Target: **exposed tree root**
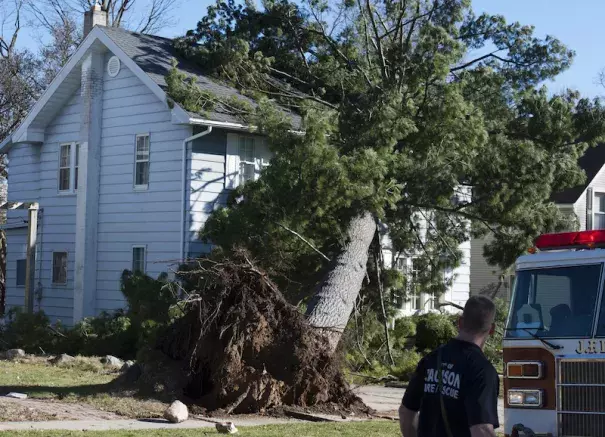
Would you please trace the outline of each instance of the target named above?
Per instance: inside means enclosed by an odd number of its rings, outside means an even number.
[[[334,354],[322,336],[313,329],[298,309],[287,302],[274,284],[241,253],[236,261],[199,261],[197,268],[186,274],[186,290],[195,290],[184,303],[185,315],[177,321],[160,341],[160,349],[171,358],[186,362],[189,376],[184,393],[210,411],[221,410],[228,413],[250,413],[283,406],[299,406],[304,407],[334,405],[343,410],[368,411],[360,399],[351,392],[342,374],[338,354]]]

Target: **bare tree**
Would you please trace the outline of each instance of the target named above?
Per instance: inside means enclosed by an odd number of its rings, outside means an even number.
[[[157,32],[163,28],[168,27],[174,24],[174,19],[173,12],[180,2],[180,0],[99,0],[71,0],[73,5],[81,12],[88,10],[96,3],[101,5],[102,10],[108,12],[110,20],[110,25],[114,27],[122,27],[142,33],[152,33]]]

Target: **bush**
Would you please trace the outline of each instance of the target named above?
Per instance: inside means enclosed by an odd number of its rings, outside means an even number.
[[[427,313],[416,317],[416,347],[418,351],[423,351],[432,350],[445,343],[457,335],[457,331],[453,317],[449,315],[433,313]]]
[[[394,327],[392,331],[391,337],[393,348],[400,349],[405,349],[413,339],[416,334],[416,324],[412,317],[403,317],[395,320]]]
[[[72,328],[67,329],[58,324],[51,326],[50,320],[42,311],[32,314],[24,313],[19,307],[9,311],[5,325],[0,332],[0,348],[21,348],[30,353],[67,353],[73,355],[97,356],[112,355],[125,359],[134,358],[139,349],[154,343],[158,333],[170,320],[175,319],[177,298],[163,274],[156,280],[148,276],[125,271],[122,276],[122,290],[128,303],[127,311],[119,310],[113,313],[103,312],[98,316],[83,319]]]
[[[53,353],[62,343],[61,336],[65,330],[62,326],[58,323],[53,326],[47,316],[41,311],[34,313],[24,313],[21,308],[13,308],[7,313],[5,326],[2,333],[2,347],[7,349],[16,348],[24,349],[28,353],[41,353],[39,352]]]

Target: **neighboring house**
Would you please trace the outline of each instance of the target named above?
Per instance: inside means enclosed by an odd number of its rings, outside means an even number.
[[[99,9],[86,15],[84,41],[22,123],[0,146],[0,152],[7,154],[9,162],[8,207],[30,202],[38,205],[35,259],[30,275],[36,309],[42,309],[50,318],[71,325],[84,317],[123,308],[126,303],[120,289],[120,276],[125,269],[140,271],[152,276],[171,270],[179,260],[207,252],[210,248],[199,241],[197,233],[212,212],[225,204],[229,191],[240,184],[257,177],[271,157],[262,137],[254,135],[234,117],[217,109],[208,114],[194,114],[167,102],[165,76],[170,71],[172,59],[177,57],[179,69],[197,77],[197,84],[221,96],[235,95],[254,104],[235,90],[212,81],[177,56],[171,40],[103,26],[108,20]],[[25,293],[28,210],[9,209],[6,230],[8,244],[6,301],[8,307],[23,306]],[[466,278],[466,294],[446,296],[460,303],[468,297],[468,282]],[[295,115],[291,115],[295,125],[301,122]]]
[[[586,172],[586,183],[552,195],[551,199],[559,208],[561,212],[576,219],[579,230],[605,229],[605,144],[588,149],[578,161],[578,165]],[[513,271],[503,271],[497,267],[489,265],[483,255],[483,246],[489,241],[489,237],[482,239],[473,239],[471,243],[471,274],[470,287],[471,295],[482,294],[509,299],[514,275]]]

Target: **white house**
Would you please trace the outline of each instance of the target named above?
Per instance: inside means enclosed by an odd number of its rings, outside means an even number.
[[[577,163],[586,172],[586,183],[552,195],[551,199],[564,214],[574,217],[577,221],[578,230],[605,229],[605,143],[588,149]],[[483,248],[489,237],[485,239],[472,239],[471,244],[471,270],[470,287],[471,295],[484,294],[501,297],[507,300],[510,296],[510,290],[514,276],[512,271],[504,271],[488,264],[483,255]]]
[[[108,20],[98,9],[86,15],[84,41],[23,122],[0,146],[0,152],[7,154],[9,162],[8,201],[11,205],[30,202],[38,205],[35,259],[29,276],[35,304],[54,320],[60,319],[69,326],[83,317],[122,308],[125,303],[120,287],[120,276],[124,269],[141,270],[152,276],[169,271],[176,261],[203,253],[209,249],[197,239],[197,233],[211,212],[224,204],[230,189],[257,176],[270,157],[262,138],[254,135],[235,118],[218,110],[205,115],[191,113],[167,102],[165,77],[176,54],[171,40],[103,26]],[[8,243],[7,264],[7,307],[23,306],[25,293],[28,210],[8,210],[6,229]],[[238,94],[236,90],[211,81],[181,59],[178,68],[197,77],[199,85],[223,96]],[[464,303],[468,295],[468,265],[459,271],[463,281],[448,298]]]

